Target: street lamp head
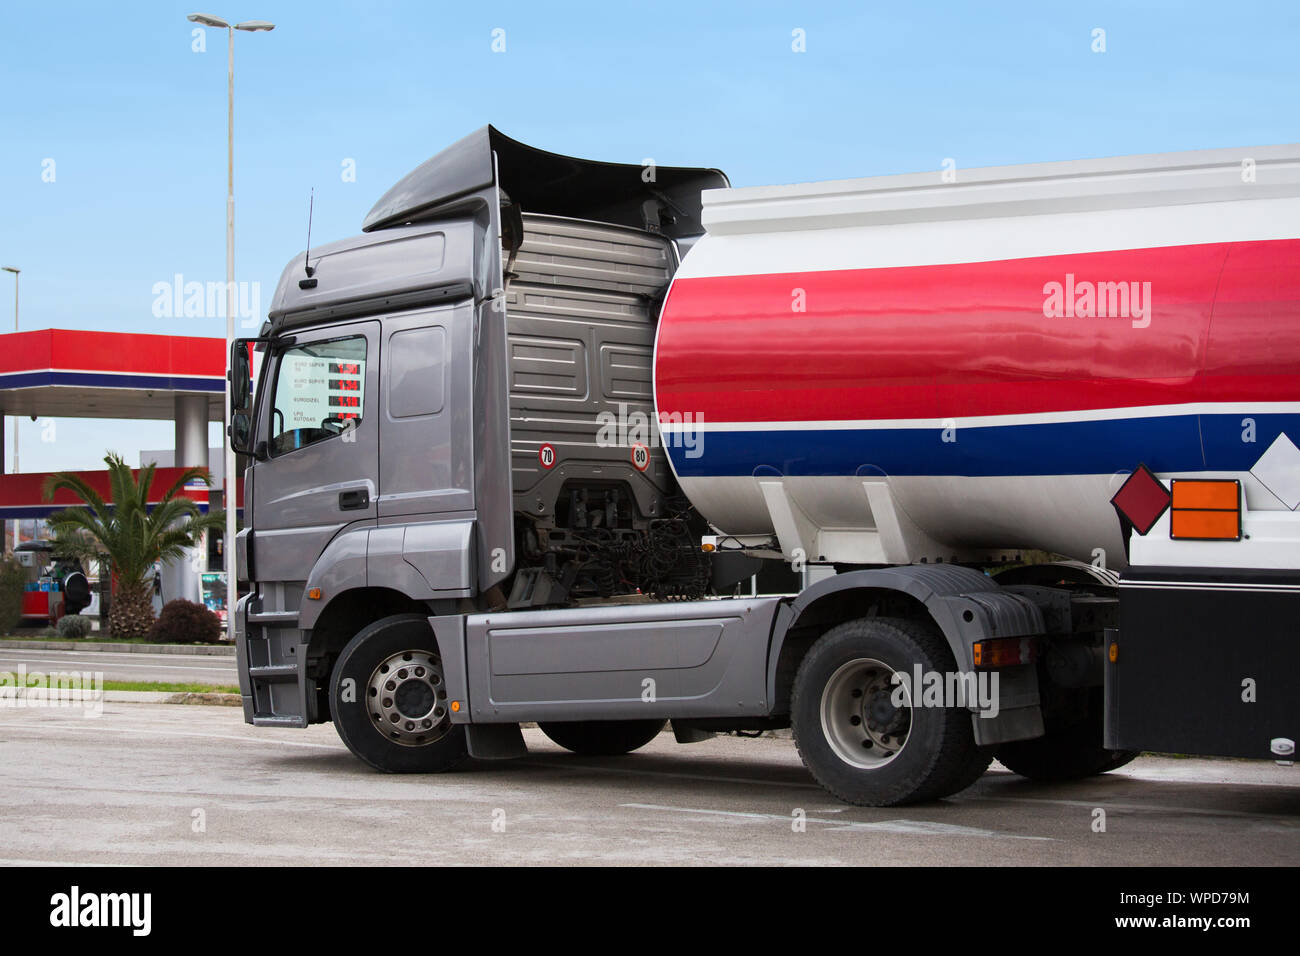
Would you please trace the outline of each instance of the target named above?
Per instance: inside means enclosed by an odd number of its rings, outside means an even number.
[[[9,266],[4,266],[0,268],[4,271],[12,273],[16,275],[20,273],[21,270],[15,267]]]
[[[255,32],[264,31],[268,32],[274,29],[275,25],[270,22],[262,20],[251,20],[239,23],[235,25],[235,29],[243,31]]]
[[[228,29],[230,24],[218,17],[213,16],[201,13],[193,13],[186,16],[189,21],[216,28],[223,28]]]

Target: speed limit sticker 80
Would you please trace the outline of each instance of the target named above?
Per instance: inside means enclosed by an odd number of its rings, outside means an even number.
[[[631,448],[631,460],[633,464],[638,470],[643,472],[648,468],[650,460],[650,453],[648,448],[645,444],[639,443],[634,443]]]

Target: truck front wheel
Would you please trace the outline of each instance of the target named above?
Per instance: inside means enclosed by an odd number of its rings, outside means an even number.
[[[540,722],[539,728],[556,744],[575,753],[591,756],[608,756],[625,754],[638,749],[652,741],[664,728],[666,720],[621,720],[615,721]]]
[[[794,739],[804,765],[825,789],[848,803],[869,806],[890,806],[936,799],[959,791],[977,779],[992,761],[991,748],[976,747],[968,708],[961,706],[920,706],[920,690],[908,687],[918,665],[924,674],[953,672],[956,664],[943,637],[927,621],[874,617],[847,622],[828,631],[812,646],[800,665],[794,681],[791,710]]]
[[[388,772],[438,772],[448,770],[467,758],[467,748],[464,727],[451,724],[441,660],[435,639],[426,619],[416,613],[387,617],[362,629],[344,648],[333,669],[330,687],[331,712],[337,733],[353,754],[377,770]]]

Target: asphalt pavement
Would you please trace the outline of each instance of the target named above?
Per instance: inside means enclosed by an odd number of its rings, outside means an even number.
[[[1036,785],[995,766],[974,787],[950,799],[921,806],[877,810],[847,806],[822,791],[804,770],[790,740],[723,737],[680,746],[666,733],[640,752],[617,758],[581,758],[559,749],[534,728],[524,731],[532,753],[519,761],[471,764],[442,776],[385,775],[371,771],[348,754],[329,724],[297,730],[248,727],[238,708],[109,703],[97,718],[75,708],[0,707],[0,863],[181,864],[607,864],[632,866],[702,864],[926,864],[952,867],[1007,864],[1265,866],[1300,864],[1300,769],[1255,762],[1145,757],[1118,772],[1072,784]]]

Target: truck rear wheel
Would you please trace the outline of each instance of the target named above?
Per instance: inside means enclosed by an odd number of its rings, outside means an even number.
[[[847,803],[869,806],[889,806],[937,799],[965,788],[982,774],[992,760],[992,749],[975,746],[970,712],[966,707],[914,706],[909,686],[895,683],[895,675],[906,675],[910,681],[918,664],[924,673],[946,674],[955,670],[955,662],[945,641],[928,622],[890,618],[864,618],[833,627],[814,644],[801,663],[794,680],[791,713],[794,738],[803,763],[823,787]]]
[[[539,722],[540,729],[556,744],[575,753],[592,756],[608,756],[625,754],[641,748],[653,740],[664,728],[667,720],[622,720],[614,721]]]
[[[997,759],[1011,771],[1027,778],[1045,782],[1073,780],[1109,772],[1127,764],[1139,755],[1140,751],[1110,751],[1102,746],[1104,727],[1102,688],[1095,688],[1092,693],[1087,716],[1081,721],[1057,727],[1048,726],[1046,734],[1042,737],[1003,744],[997,750]]]
[[[388,772],[438,772],[448,770],[467,758],[467,748],[464,727],[451,724],[442,665],[435,639],[426,619],[417,613],[387,617],[364,628],[344,648],[333,669],[330,688],[331,713],[337,733],[353,754],[377,770]]]

